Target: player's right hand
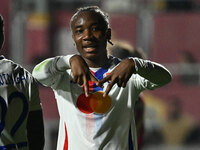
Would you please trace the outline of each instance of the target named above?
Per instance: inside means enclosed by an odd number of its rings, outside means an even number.
[[[88,97],[89,95],[89,81],[93,81],[96,85],[98,83],[98,79],[91,73],[87,64],[83,58],[79,55],[75,55],[70,58],[70,61],[71,69],[73,76],[73,82],[74,82],[84,87],[85,96]]]
[[[135,64],[133,60],[131,59],[126,59],[124,60],[115,67],[111,73],[102,79],[97,83],[96,84],[96,85],[102,87],[105,82],[109,82],[109,83],[104,93],[104,97],[106,97],[115,83],[116,85],[117,83],[118,87],[122,87],[125,88],[127,83],[131,76],[135,71]]]

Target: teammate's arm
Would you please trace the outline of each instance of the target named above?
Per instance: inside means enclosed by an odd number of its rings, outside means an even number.
[[[42,110],[37,110],[29,112],[27,123],[27,133],[29,146],[29,150],[43,150],[44,146],[44,130],[43,117]]]
[[[44,130],[43,115],[41,101],[39,95],[39,90],[37,81],[33,78],[31,77],[30,79],[31,83],[29,86],[30,97],[29,98],[29,112],[27,120],[27,135],[29,146],[29,150],[43,150],[44,146]]]
[[[152,83],[153,87],[147,86],[147,88],[151,89],[162,86],[170,82],[172,77],[171,76],[170,72],[163,66],[157,63],[146,60],[136,58],[132,59],[128,59],[124,60],[107,76],[101,80],[97,83],[98,86],[102,86],[103,84],[104,83],[108,81],[110,82],[108,85],[104,94],[105,97],[109,92],[114,84],[117,83],[119,87],[125,87],[128,81],[133,73],[136,73],[143,77],[145,79]]]

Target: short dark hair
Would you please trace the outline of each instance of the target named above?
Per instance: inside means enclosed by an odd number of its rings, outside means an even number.
[[[107,13],[106,13],[103,11],[97,6],[88,6],[84,7],[78,8],[77,12],[73,15],[70,21],[70,26],[72,29],[72,24],[75,19],[77,18],[80,13],[85,12],[92,12],[100,16],[103,21],[103,22],[105,25],[105,29],[108,29],[109,27],[109,19]]]

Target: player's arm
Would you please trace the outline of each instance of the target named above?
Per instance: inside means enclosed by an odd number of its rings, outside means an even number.
[[[89,80],[92,81],[97,84],[98,80],[90,71],[88,66],[84,59],[79,55],[74,55],[74,56],[70,58],[70,63],[71,69],[73,76],[73,82],[74,82],[80,85],[83,85],[85,94],[86,97],[90,96],[89,95]]]
[[[68,55],[66,56],[60,56],[53,58],[47,59],[42,62],[36,66],[33,70],[33,76],[44,85],[50,86],[57,82],[56,76],[64,72],[68,69],[71,69],[73,76],[73,81],[78,84],[80,85],[84,85],[84,90],[87,97],[89,94],[89,86],[88,81],[90,80],[94,82],[95,84],[98,81],[90,71],[88,66],[83,58],[79,55]]]
[[[119,87],[124,87],[127,85],[126,84],[132,75],[133,73],[138,74],[148,81],[147,85],[145,88],[153,89],[154,88],[162,86],[170,82],[172,78],[170,72],[163,66],[157,63],[147,60],[140,59],[136,58],[130,58],[132,59],[127,59],[122,61],[111,73],[100,81],[99,81],[97,85],[100,86],[102,86],[102,84],[108,81],[110,82],[107,87],[104,96],[105,96],[108,94],[114,84],[117,83]],[[148,83],[150,83],[149,85],[148,87]]]
[[[29,101],[29,112],[27,120],[27,134],[29,146],[29,150],[43,150],[44,146],[44,130],[43,115],[41,101],[39,96],[39,92],[38,85],[36,80],[30,76],[30,82],[31,82],[29,86],[29,96],[30,94]]]
[[[138,74],[159,87],[163,86],[171,82],[172,78],[171,73],[162,65],[158,63],[150,61],[151,60],[145,60],[137,58],[133,58],[132,60],[134,61],[136,72]]]
[[[43,117],[42,110],[37,110],[29,112],[27,123],[27,133],[29,146],[29,150],[43,150],[44,146],[44,128]]]
[[[57,82],[57,78],[56,77],[67,70],[68,69],[70,69],[70,65],[69,60],[71,56],[72,55],[69,55],[65,56],[60,56],[52,58],[49,58],[43,61],[34,67],[32,74],[38,81],[44,85],[48,86],[52,86],[53,85]]]

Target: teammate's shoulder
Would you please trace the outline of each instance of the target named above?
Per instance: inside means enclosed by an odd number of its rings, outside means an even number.
[[[9,59],[4,58],[4,65],[6,66],[7,70],[11,70],[9,71],[13,73],[13,74],[17,74],[26,76],[30,78],[32,78],[32,74],[24,67],[18,63],[15,62]]]

